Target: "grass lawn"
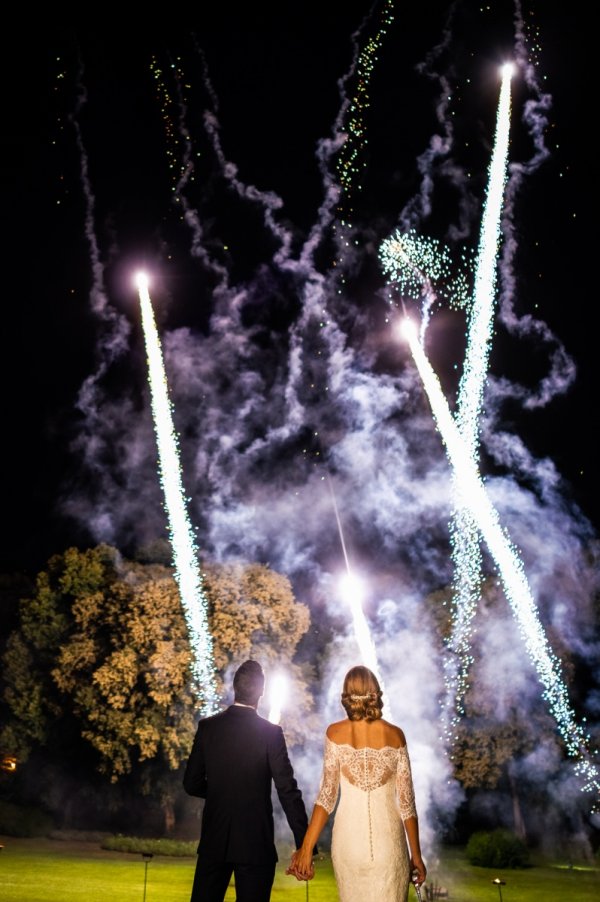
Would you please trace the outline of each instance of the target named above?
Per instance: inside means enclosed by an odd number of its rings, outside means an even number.
[[[446,847],[441,851],[439,865],[434,861],[428,864],[428,877],[430,883],[436,882],[448,888],[450,902],[499,902],[499,890],[491,881],[496,877],[507,882],[501,889],[503,902],[597,902],[600,898],[600,868],[580,867],[569,869],[566,862],[547,863],[525,869],[507,870],[476,867],[469,864],[464,855],[464,850]]]
[[[5,847],[0,853],[0,899],[4,902],[111,902],[143,902],[145,865],[140,855],[103,851],[96,844],[38,839],[0,838]],[[498,888],[491,883],[494,876],[507,881],[502,888],[503,902],[594,902],[600,899],[600,869],[569,869],[559,864],[538,866],[523,870],[499,871],[473,867],[467,863],[462,850],[450,848],[442,851],[439,862],[429,861],[430,879],[448,888],[450,902],[499,902]],[[155,856],[148,864],[146,902],[189,902],[195,858],[180,859]],[[309,888],[309,902],[338,902],[330,860],[317,861],[317,873]],[[284,875],[285,861],[278,866],[272,897],[273,902],[306,901],[306,885]],[[235,902],[235,891],[231,886],[226,896],[227,902]],[[417,902],[411,889],[408,902]]]
[[[66,842],[44,839],[20,839],[0,836],[4,848],[0,853],[0,902],[111,902],[143,902],[145,864],[141,855],[101,850],[97,844],[85,842]],[[148,862],[146,902],[189,902],[196,859],[156,856]],[[294,901],[305,902],[307,886],[284,874],[287,860],[278,866],[272,897],[273,902]],[[319,872],[310,885],[310,902],[338,902],[330,861],[319,862]],[[226,895],[227,902],[235,902],[235,890],[231,886]]]

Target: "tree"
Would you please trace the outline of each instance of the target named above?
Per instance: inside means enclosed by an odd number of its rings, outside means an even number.
[[[203,574],[205,588],[209,601],[209,617],[214,638],[215,661],[218,672],[221,692],[225,698],[230,691],[230,687],[223,684],[222,677],[248,658],[256,658],[262,663],[267,675],[267,690],[263,705],[268,706],[269,677],[280,671],[288,677],[289,694],[282,720],[289,746],[301,742],[313,725],[310,713],[313,706],[308,687],[314,676],[311,668],[294,664],[293,659],[298,643],[309,627],[310,617],[308,608],[295,600],[290,582],[286,577],[261,564],[208,565]]]
[[[82,552],[72,548],[52,558],[37,580],[35,592],[21,603],[18,629],[11,635],[5,657],[5,699],[12,716],[0,736],[3,747],[14,748],[22,761],[34,747],[45,747],[58,758],[73,751],[61,746],[64,724],[70,721],[69,738],[94,750],[95,767],[113,783],[133,773],[142,792],[161,795],[167,828],[174,823],[174,799],[181,785],[178,770],[189,752],[195,731],[199,694],[191,675],[192,654],[178,590],[170,568],[157,564],[126,562],[114,548],[102,546]],[[251,655],[292,672],[296,684],[295,719],[291,718],[292,739],[300,733],[297,713],[310,708],[305,672],[291,663],[297,644],[309,625],[308,608],[295,601],[288,579],[262,565],[208,565],[205,579],[218,679],[222,688],[226,669]]]
[[[555,723],[547,710],[533,665],[529,664],[522,641],[497,580],[491,578],[484,582],[472,637],[473,660],[470,667],[469,682],[464,700],[464,714],[457,727],[452,757],[455,776],[466,789],[497,789],[503,784],[511,798],[514,831],[522,840],[526,839],[526,827],[521,804],[522,787],[515,776],[521,762],[535,747],[543,742],[548,746],[559,746]],[[568,652],[555,643],[559,647],[564,669],[568,670]]]

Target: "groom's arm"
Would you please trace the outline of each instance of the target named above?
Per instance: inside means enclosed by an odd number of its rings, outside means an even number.
[[[184,789],[189,795],[206,798],[207,785],[204,752],[202,721],[199,722],[193,745],[187,764],[183,780]]]
[[[284,736],[281,727],[273,725],[269,739],[268,754],[270,769],[280,802],[291,830],[294,836],[296,848],[300,848],[308,826],[308,820],[301,792],[296,781],[288,754]],[[317,854],[316,846],[313,854]]]

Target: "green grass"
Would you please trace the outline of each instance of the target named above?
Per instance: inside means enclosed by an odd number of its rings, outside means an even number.
[[[142,902],[145,866],[141,855],[102,850],[98,844],[83,842],[67,842],[45,839],[21,839],[0,836],[0,841],[5,847],[0,853],[0,901],[5,902],[112,902]],[[146,902],[189,902],[196,859],[155,856],[148,862]],[[305,902],[307,886],[284,874],[288,859],[281,861],[277,871],[272,897],[273,902],[294,901]],[[319,872],[310,885],[310,902],[338,902],[330,861],[319,862]],[[235,902],[235,890],[231,886],[226,895],[227,902]]]
[[[0,838],[5,847],[0,853],[0,899],[4,902],[135,902],[142,902],[145,868],[141,855],[106,851],[90,842],[66,842],[44,839]],[[499,892],[491,882],[496,876],[507,882],[502,888],[503,902],[596,902],[600,897],[600,868],[567,868],[566,863],[546,864],[522,870],[492,870],[469,865],[462,849],[443,849],[439,861],[429,860],[429,877],[448,888],[451,902],[499,902]],[[146,902],[189,902],[195,864],[195,857],[177,859],[155,856],[148,864]],[[317,862],[316,875],[309,888],[309,902],[338,902],[331,862],[327,859]],[[277,870],[272,897],[273,902],[305,902],[307,886],[284,874],[286,861],[282,860]],[[231,886],[226,895],[227,902],[234,902],[235,892]],[[411,889],[408,902],[417,902]]]
[[[504,880],[506,885],[501,887],[503,902],[576,902],[596,902],[600,897],[600,868],[577,866],[570,870],[565,862],[547,863],[523,869],[492,869],[469,865],[462,849],[445,848],[440,855],[439,865],[431,860],[428,864],[428,878],[448,888],[450,902],[499,902],[499,890],[491,882],[495,877]]]

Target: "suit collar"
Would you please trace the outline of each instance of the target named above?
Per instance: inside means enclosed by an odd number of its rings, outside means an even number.
[[[235,716],[258,716],[258,713],[256,709],[252,707],[235,705],[231,704],[227,709],[227,713],[231,713]]]

